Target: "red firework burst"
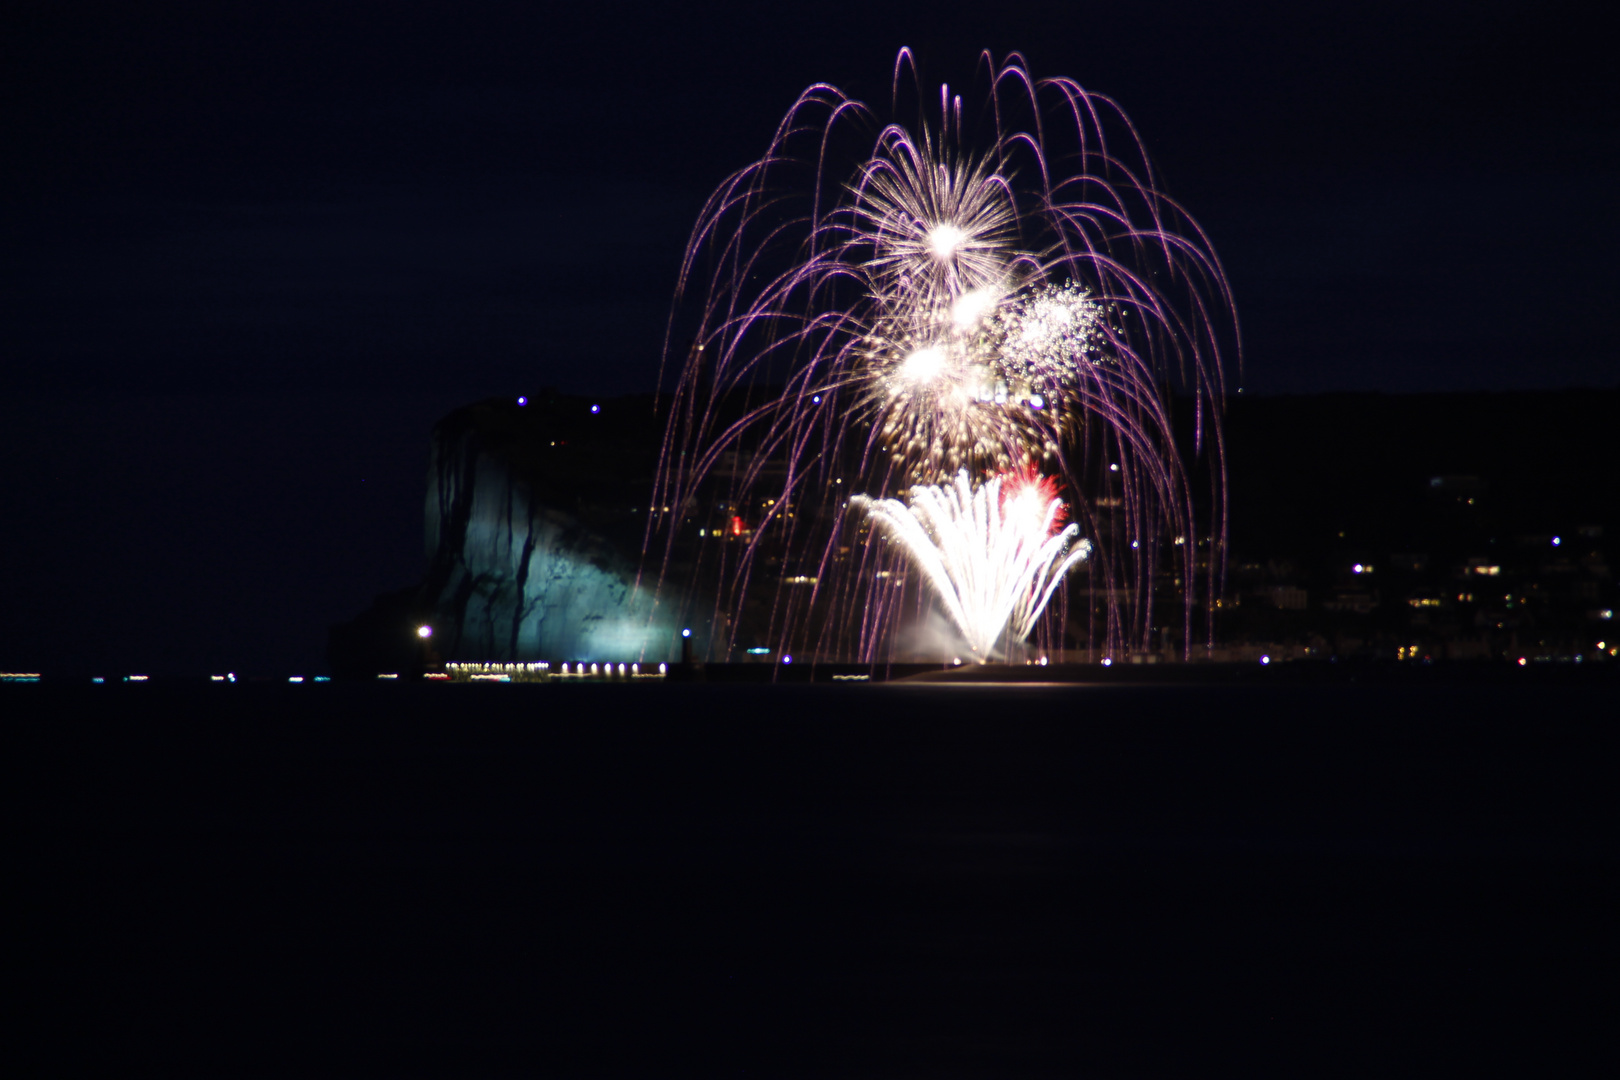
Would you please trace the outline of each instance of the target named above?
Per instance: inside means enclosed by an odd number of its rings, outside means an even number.
[[[1000,501],[1003,514],[1007,513],[1009,505],[1028,499],[1043,511],[1054,502],[1058,503],[1057,510],[1052,516],[1047,532],[1048,538],[1060,531],[1067,522],[1068,512],[1066,504],[1061,501],[1062,482],[1056,478],[1042,475],[1033,463],[1027,463],[1021,467],[1001,474]]]

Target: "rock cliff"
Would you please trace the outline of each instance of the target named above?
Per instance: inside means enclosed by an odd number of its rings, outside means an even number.
[[[443,660],[520,661],[654,661],[679,659],[681,641],[676,613],[659,611],[650,589],[638,584],[634,558],[645,513],[654,447],[650,402],[643,417],[632,399],[608,403],[615,415],[603,416],[601,405],[552,395],[520,407],[514,402],[488,402],[459,410],[442,420],[433,432],[425,509],[430,566],[416,607],[432,621],[434,649]]]

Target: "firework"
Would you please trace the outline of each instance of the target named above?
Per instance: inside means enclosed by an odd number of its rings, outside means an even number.
[[[981,477],[1039,467],[1073,493],[1069,509],[1088,538],[1095,599],[1085,602],[1087,641],[1113,649],[1146,648],[1158,628],[1155,606],[1166,594],[1178,601],[1186,649],[1200,590],[1208,606],[1219,581],[1225,530],[1222,411],[1225,357],[1238,351],[1236,315],[1221,267],[1200,228],[1164,193],[1130,122],[1114,103],[1066,79],[1034,80],[1017,54],[1000,63],[984,55],[982,92],[968,104],[941,86],[937,104],[902,104],[914,64],[901,50],[889,118],[823,84],[808,89],[787,113],[764,157],[727,178],[703,208],[681,267],[665,358],[677,371],[654,502],[682,510],[650,519],[648,541],[664,576],[712,582],[721,597],[713,616],[803,653],[875,659],[884,654],[916,591],[877,588],[912,565],[895,551],[870,549],[849,530],[891,519],[849,514],[848,491],[958,490],[962,474]],[[726,544],[691,547],[690,534],[706,534],[705,507],[723,507],[749,527]],[[1172,419],[1183,408],[1208,486],[1199,507]],[[773,583],[817,582],[808,594],[796,585],[768,604],[753,599]]]
[[[914,487],[909,502],[858,496],[851,501],[902,546],[911,562],[923,573],[972,654],[981,661],[996,656],[1004,634],[1009,644],[1026,640],[1065,574],[1090,554],[1091,543],[1077,538],[1078,527],[1061,523],[1065,507],[1048,482],[1032,474],[998,476],[975,488],[964,470],[948,485]]]
[[[850,229],[850,239],[870,250],[860,267],[870,293],[880,304],[907,312],[949,313],[960,297],[999,285],[1006,276],[1017,233],[1009,190],[985,158],[975,161],[945,155],[926,131],[920,143],[895,131],[879,142],[878,152],[862,166],[851,187],[854,198],[848,217],[836,227]]]

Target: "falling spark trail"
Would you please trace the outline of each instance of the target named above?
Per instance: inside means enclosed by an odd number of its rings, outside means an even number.
[[[859,533],[880,517],[851,513],[850,491],[956,490],[963,474],[976,479],[1033,468],[1063,483],[1091,565],[1079,643],[1116,651],[1148,648],[1163,621],[1155,605],[1179,606],[1182,651],[1191,651],[1194,611],[1203,606],[1206,637],[1225,562],[1224,372],[1242,353],[1231,289],[1207,235],[1163,190],[1134,126],[1116,103],[1066,78],[1034,79],[1021,55],[981,56],[982,107],[964,109],[961,93],[924,94],[910,50],[900,50],[887,114],[818,83],[795,100],[762,157],[728,177],[703,207],[682,260],[663,358],[675,378],[653,501],[683,510],[647,520],[646,549],[665,595],[684,608],[707,589],[715,600],[708,619],[805,657],[892,658],[912,593],[892,586],[906,566],[893,551],[869,550]],[[688,535],[711,524],[687,516],[723,506],[755,526],[744,541],[693,549]],[[1192,418],[1192,460],[1178,446],[1178,413]],[[1062,574],[1048,574],[1045,596],[1063,608]],[[1044,601],[1012,626],[1036,634]]]

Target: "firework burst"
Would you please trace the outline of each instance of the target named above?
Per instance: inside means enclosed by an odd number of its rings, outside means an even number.
[[[925,130],[921,144],[892,128],[851,186],[853,197],[848,226],[870,252],[861,267],[872,295],[881,305],[902,312],[949,313],[962,297],[980,290],[993,290],[1003,282],[1016,239],[1016,216],[1008,189],[986,160],[969,161],[942,153]]]
[[[789,110],[764,156],[727,179],[704,206],[683,261],[665,358],[677,374],[654,501],[681,510],[652,519],[647,538],[663,581],[710,582],[720,597],[714,618],[799,652],[874,660],[891,654],[894,630],[919,593],[891,587],[909,563],[850,534],[891,518],[850,513],[849,491],[956,490],[962,475],[987,476],[1039,466],[1074,494],[1069,510],[1090,544],[1090,589],[1078,636],[1111,650],[1146,647],[1159,626],[1155,603],[1177,600],[1184,648],[1191,648],[1193,607],[1217,588],[1225,541],[1223,449],[1218,419],[1224,397],[1224,356],[1237,353],[1236,316],[1220,264],[1199,227],[1164,194],[1129,121],[1113,102],[1066,79],[1034,80],[1020,57],[981,58],[982,91],[968,108],[948,90],[904,120],[906,89],[919,85],[908,50],[897,58],[891,119],[823,84],[809,88]],[[726,545],[692,545],[707,507],[722,507],[749,527]],[[1201,507],[1171,417],[1184,410],[1194,455],[1204,457]]]
[[[1078,527],[1061,523],[1065,507],[1055,493],[1055,485],[1033,473],[998,476],[975,488],[964,470],[948,485],[914,487],[909,500],[856,498],[851,502],[905,549],[909,561],[922,572],[972,654],[981,661],[1003,653],[1001,646],[1026,640],[1066,572],[1089,555],[1091,543],[1077,539]]]

